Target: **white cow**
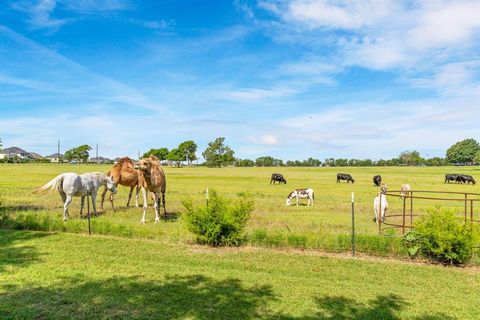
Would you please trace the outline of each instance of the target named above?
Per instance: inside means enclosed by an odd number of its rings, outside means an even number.
[[[310,188],[305,188],[307,189],[296,189],[291,192],[287,197],[286,201],[286,205],[289,206],[292,204],[292,200],[296,198],[296,204],[298,207],[299,203],[300,198],[304,199],[308,199],[307,207],[308,206],[313,206],[314,198],[314,190]]]
[[[374,201],[374,213],[375,215],[373,220],[377,223],[379,223],[380,219],[383,223],[385,216],[385,212],[388,208],[388,202],[385,194],[381,192],[379,192],[375,198]]]

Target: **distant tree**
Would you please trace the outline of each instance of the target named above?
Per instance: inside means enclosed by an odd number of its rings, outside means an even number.
[[[414,150],[415,151],[405,151],[401,153],[399,157],[400,161],[401,164],[412,165],[419,165],[423,163],[423,158],[421,157],[419,152]]]
[[[74,148],[71,149],[65,152],[65,154],[64,158],[70,161],[74,160],[77,161],[86,163],[89,157],[89,152],[92,148],[88,145],[81,145],[81,146]]]
[[[474,161],[477,165],[480,164],[480,151],[476,153]]]
[[[444,158],[436,157],[432,157],[434,158],[427,159],[425,160],[425,164],[429,166],[442,166],[446,165],[446,160]]]
[[[329,159],[325,159],[323,165],[326,166],[335,166],[335,159],[333,158],[327,158]]]
[[[248,159],[236,159],[235,164],[238,167],[251,167],[255,166],[255,161]]]
[[[209,143],[207,148],[202,154],[206,161],[206,165],[210,167],[222,167],[220,166],[233,163],[235,159],[234,156],[234,151],[228,146],[224,144],[225,139],[224,137],[220,137],[215,139],[215,141]]]
[[[143,157],[150,157],[148,156],[153,155],[155,156],[161,161],[163,161],[167,159],[167,154],[168,156],[169,152],[168,148],[166,148],[162,147],[164,148],[155,149],[151,149],[147,152],[143,154]]]
[[[197,145],[194,141],[190,140],[188,140],[183,142],[178,146],[179,152],[183,153],[187,162],[188,165],[192,163],[192,161],[198,160],[197,159],[196,155],[197,149]]]
[[[175,163],[176,163],[177,167],[180,167],[182,161],[186,161],[187,158],[186,157],[184,151],[178,148],[174,148],[169,152],[167,156],[167,160],[172,161]]]
[[[474,139],[466,139],[456,143],[449,148],[446,153],[446,157],[448,162],[453,164],[458,163],[464,163],[473,164],[474,161],[477,154],[480,150],[480,146],[478,142]]]
[[[283,166],[283,160],[279,159],[276,159],[270,156],[263,156],[258,158],[257,158],[255,162],[255,165],[261,167],[266,167]]]

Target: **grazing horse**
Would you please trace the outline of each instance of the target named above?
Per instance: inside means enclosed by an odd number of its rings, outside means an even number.
[[[339,183],[344,180],[348,182],[347,183],[351,182],[354,183],[354,179],[353,178],[350,174],[346,174],[338,173],[337,176],[337,183]]]
[[[151,191],[154,195],[154,205],[156,217],[155,219],[155,223],[158,223],[160,219],[160,215],[159,214],[161,203],[163,204],[164,214],[164,218],[166,215],[165,200],[166,184],[166,180],[164,172],[162,168],[158,159],[154,156],[150,156],[150,157],[139,160],[135,165],[135,169],[142,171],[144,179],[141,186],[144,200],[143,212],[143,216],[140,223],[144,224],[145,220],[147,205],[147,191]]]
[[[138,207],[138,200],[139,192],[141,184],[143,178],[143,174],[134,168],[134,161],[127,157],[122,157],[106,174],[111,177],[117,187],[119,185],[130,187],[130,190],[126,206],[129,207],[134,188],[136,189],[135,200],[135,206]],[[101,208],[103,211],[103,206],[106,194],[109,189],[105,188],[102,194],[101,204]],[[112,193],[109,198],[113,210],[115,213],[115,210]]]
[[[299,203],[299,199],[301,198],[306,199],[304,198],[308,199],[307,207],[308,206],[313,206],[314,198],[314,190],[310,188],[305,188],[307,189],[296,189],[291,192],[287,197],[286,201],[286,205],[289,206],[292,204],[292,199],[296,199],[296,204],[298,207]]]
[[[117,192],[115,184],[111,177],[99,172],[91,172],[80,175],[73,173],[67,173],[61,174],[56,177],[43,186],[34,191],[34,193],[44,193],[48,190],[57,189],[61,196],[64,208],[63,220],[67,222],[68,216],[68,208],[72,201],[72,196],[81,197],[80,216],[81,218],[84,205],[85,196],[91,195],[94,214],[97,215],[95,203],[98,189],[102,186],[106,186],[113,194]]]
[[[377,195],[374,200],[374,216],[373,221],[374,221],[379,224],[380,219],[383,223],[385,216],[385,212],[388,208],[388,202],[385,194],[387,190],[387,186],[383,183],[380,191]]]

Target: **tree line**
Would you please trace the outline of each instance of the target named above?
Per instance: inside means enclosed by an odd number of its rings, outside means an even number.
[[[476,140],[471,138],[457,142],[447,149],[445,158],[437,157],[425,158],[416,150],[402,152],[399,156],[391,159],[385,159],[375,160],[368,159],[328,158],[322,161],[311,157],[305,160],[290,160],[286,161],[269,156],[262,156],[255,159],[256,160],[235,158],[233,149],[226,145],[224,137],[219,137],[209,143],[207,148],[201,153],[205,161],[199,165],[211,167],[233,166],[242,167],[310,167],[329,166],[333,167],[354,166],[398,166],[402,165],[415,166],[440,166],[456,164],[461,165],[467,165],[480,164],[480,145]],[[191,165],[194,161],[198,160],[197,155],[198,145],[192,140],[187,140],[180,143],[177,147],[170,150],[166,147],[154,148],[143,154],[143,158],[154,154],[160,161],[170,161],[179,167],[184,163]],[[86,163],[89,158],[89,152],[92,148],[85,144],[66,151],[64,156],[65,160]],[[2,143],[0,138],[0,151],[2,148]],[[4,161],[12,160],[5,157]]]

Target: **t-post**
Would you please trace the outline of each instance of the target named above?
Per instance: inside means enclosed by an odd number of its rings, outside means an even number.
[[[352,216],[352,240],[351,238],[352,244],[352,256],[355,256],[355,208],[354,204],[355,204],[354,192],[351,193],[351,198]]]

